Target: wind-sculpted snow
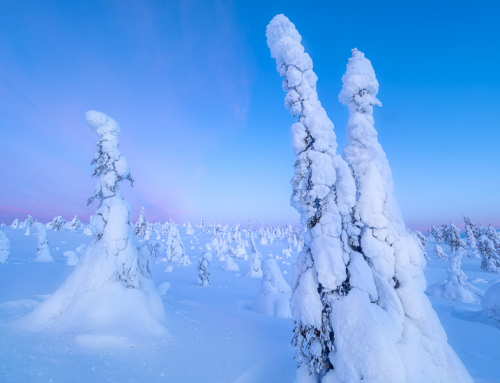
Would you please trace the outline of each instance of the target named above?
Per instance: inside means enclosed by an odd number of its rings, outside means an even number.
[[[93,344],[100,346],[127,347],[133,341],[146,341],[150,339],[168,337],[168,332],[163,325],[164,319],[163,304],[152,281],[148,266],[149,258],[145,262],[138,250],[136,241],[131,224],[132,212],[130,205],[123,197],[119,187],[119,182],[124,179],[132,180],[128,163],[119,150],[118,136],[120,129],[114,120],[102,113],[91,111],[86,114],[88,124],[92,132],[98,136],[99,140],[93,162],[96,166],[93,175],[99,179],[90,202],[98,198],[99,205],[89,225],[95,237],[85,249],[73,272],[56,292],[32,312],[18,321],[17,325],[29,331],[42,331],[52,334],[72,334],[76,343],[89,347]],[[39,244],[42,238],[44,227],[39,237]]]

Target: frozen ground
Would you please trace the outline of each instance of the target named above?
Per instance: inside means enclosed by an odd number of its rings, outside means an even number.
[[[292,333],[292,320],[269,317],[250,310],[260,285],[260,279],[244,277],[250,261],[236,260],[241,272],[224,271],[222,267],[224,263],[215,259],[209,265],[211,287],[201,287],[196,284],[197,275],[196,264],[204,246],[211,238],[211,234],[201,234],[201,229],[195,228],[195,236],[186,236],[184,227],[178,227],[187,252],[192,262],[189,266],[174,266],[172,272],[163,271],[170,263],[153,263],[153,277],[156,283],[166,280],[172,284],[163,299],[172,341],[154,345],[147,349],[131,347],[127,350],[99,349],[84,349],[76,347],[70,339],[61,338],[51,339],[13,332],[7,325],[8,321],[30,310],[58,288],[75,267],[66,265],[65,251],[74,250],[82,243],[87,244],[92,237],[82,235],[83,229],[73,232],[66,230],[61,232],[47,231],[54,263],[34,263],[37,242],[35,233],[25,237],[25,230],[0,227],[10,235],[12,249],[6,265],[0,265],[0,382],[240,382],[291,382],[295,381],[296,365],[293,359],[294,350],[290,344]],[[467,304],[429,297],[448,335],[448,339],[476,382],[500,382],[500,329],[478,322],[472,312],[480,310],[480,305]],[[256,244],[264,258],[272,254],[281,258],[277,260],[287,282],[290,283],[291,267],[297,255],[295,250],[287,260],[281,251],[287,247],[286,239],[277,240],[271,245]],[[490,286],[487,282],[500,278],[498,274],[486,273],[479,269],[480,259],[462,258],[462,268],[473,285],[485,291]],[[431,257],[425,270],[428,286],[446,278],[448,262],[433,257],[433,242],[429,242],[426,250]]]

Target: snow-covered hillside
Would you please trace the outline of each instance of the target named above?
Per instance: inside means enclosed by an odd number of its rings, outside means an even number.
[[[251,260],[234,257],[234,261],[239,267],[239,272],[223,270],[226,262],[218,259],[215,250],[208,267],[211,285],[203,287],[197,284],[198,273],[197,265],[207,243],[212,243],[214,228],[192,226],[195,234],[187,236],[185,227],[177,226],[191,264],[182,266],[177,262],[164,262],[162,254],[152,257],[151,267],[154,283],[169,282],[161,285],[163,302],[170,339],[150,344],[147,348],[132,343],[118,348],[103,348],[98,338],[84,345],[79,345],[68,334],[49,338],[43,334],[19,332],[10,326],[12,320],[29,312],[57,290],[76,266],[68,266],[64,252],[74,251],[82,244],[88,245],[92,237],[83,235],[84,227],[76,230],[46,231],[53,262],[33,262],[37,252],[37,234],[25,235],[26,229],[0,228],[10,237],[11,249],[6,264],[0,264],[0,382],[269,382],[293,382],[296,377],[295,349],[291,345],[293,323],[291,319],[272,317],[253,311],[255,300],[261,287],[262,279],[246,277]],[[461,303],[430,296],[430,300],[448,336],[448,341],[469,371],[475,382],[500,382],[500,329],[482,315],[482,305]],[[285,280],[289,285],[292,266],[297,256],[296,245],[290,243],[291,257],[286,257],[290,239],[282,235],[266,245],[255,239],[255,244],[263,260],[272,255],[276,260]],[[500,275],[480,270],[481,259],[462,257],[461,266],[471,285],[485,292]],[[425,249],[430,256],[424,271],[429,286],[447,279],[450,262],[435,257],[433,250],[435,242],[429,241]],[[248,242],[246,252],[251,255],[251,246],[244,230],[238,234]],[[160,234],[160,241],[167,241],[167,235]],[[446,252],[451,254],[448,246],[443,245]],[[253,236],[260,238],[257,230]]]

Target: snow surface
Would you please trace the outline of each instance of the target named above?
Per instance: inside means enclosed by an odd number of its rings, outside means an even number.
[[[290,345],[293,325],[290,319],[275,318],[255,312],[251,308],[260,288],[261,280],[222,271],[223,262],[214,258],[209,267],[212,286],[203,288],[197,285],[197,265],[201,250],[186,250],[194,264],[183,267],[174,264],[172,273],[164,273],[165,263],[151,264],[154,283],[169,282],[171,286],[162,298],[167,324],[173,340],[157,344],[148,349],[134,347],[122,348],[87,348],[65,339],[57,338],[41,338],[35,334],[20,333],[5,325],[8,321],[30,311],[58,289],[75,267],[66,265],[64,252],[73,250],[83,243],[89,245],[91,237],[83,235],[83,229],[47,232],[49,243],[62,243],[59,250],[51,249],[55,263],[33,263],[37,245],[36,235],[24,236],[24,230],[2,227],[10,237],[12,248],[7,264],[0,266],[0,378],[0,382],[77,382],[225,382],[293,382],[296,377],[295,349]],[[468,304],[434,297],[429,298],[447,334],[449,343],[457,353],[476,383],[500,382],[500,331],[491,324],[469,318],[456,311],[483,312],[479,304]],[[480,259],[463,257],[462,269],[474,286],[484,291],[489,287],[488,282],[498,280],[499,275],[480,270]],[[445,280],[450,263],[435,257],[432,252],[435,242],[430,241],[426,248],[430,258],[424,271],[429,285]],[[262,254],[280,254],[287,245],[285,240],[276,239],[272,245],[255,244]],[[293,250],[290,264],[277,263],[281,270],[289,273],[283,277],[291,285],[290,274],[298,253]],[[202,246],[211,242],[212,235],[199,228],[194,228]],[[246,270],[250,261],[236,259],[241,269]],[[182,239],[185,243],[190,238],[182,233]],[[451,254],[447,246],[443,245],[447,253]]]

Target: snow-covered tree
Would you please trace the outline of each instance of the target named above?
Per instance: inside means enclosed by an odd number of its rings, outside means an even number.
[[[197,281],[198,285],[203,286],[210,286],[210,274],[208,270],[209,262],[213,261],[212,260],[212,254],[210,244],[206,244],[206,247],[203,253],[201,254],[197,268],[198,272],[198,277]]]
[[[17,218],[12,222],[11,227],[14,229],[18,229],[19,225],[19,221]]]
[[[464,216],[465,229],[466,233],[468,228],[472,233],[477,242],[477,240],[479,237],[479,233],[478,228],[474,225],[470,219],[470,218]]]
[[[442,259],[446,259],[448,258],[445,252],[444,251],[443,247],[438,243],[437,243],[434,248],[434,253],[436,257]]]
[[[240,239],[237,243],[236,249],[233,252],[232,250],[232,254],[236,257],[235,258],[246,260],[248,259],[248,255],[246,251],[245,245],[245,241],[241,239],[241,236]]]
[[[253,306],[254,311],[267,315],[280,318],[291,318],[291,313],[290,306],[291,288],[286,282],[275,259],[271,258],[266,258],[262,263],[262,282]]]
[[[446,280],[437,283],[428,287],[427,291],[430,295],[442,298],[468,303],[476,304],[480,302],[481,298],[484,294],[481,290],[466,282],[467,281],[467,277],[461,268],[461,259],[466,250],[459,248],[451,258],[450,261],[450,267],[448,270],[448,277]]]
[[[75,215],[72,221],[68,222],[67,227],[68,229],[72,230],[76,230],[81,228],[82,226],[82,224],[79,218]]]
[[[486,234],[488,238],[493,244],[498,254],[499,252],[500,254],[500,236],[499,236],[497,231],[493,228],[491,224],[486,228]]]
[[[93,235],[92,231],[89,227],[85,227],[84,232],[83,230],[83,235],[89,236]]]
[[[193,235],[195,234],[194,229],[191,225],[190,222],[187,222],[186,229],[186,235]]]
[[[332,360],[334,351],[337,347],[334,342],[340,335],[335,328],[344,324],[344,318],[335,316],[345,309],[335,310],[335,304],[340,307],[349,287],[349,272],[346,265],[350,263],[348,236],[345,230],[354,204],[355,186],[348,166],[336,152],[337,145],[332,123],[318,99],[316,88],[317,77],[312,69],[312,61],[300,43],[301,38],[294,26],[284,15],[277,15],[267,27],[267,40],[272,56],[276,59],[278,72],[283,78],[283,88],[286,92],[285,105],[292,115],[298,116],[298,122],[292,125],[292,147],[297,158],[292,184],[291,204],[301,215],[301,222],[307,229],[304,246],[293,268],[292,281],[293,294],[290,303],[295,326],[293,344],[297,347],[296,360],[299,366],[298,376],[313,374],[311,381],[319,381],[327,374],[339,368]],[[283,238],[279,225],[276,229],[276,237]]]
[[[176,262],[182,265],[186,265],[191,264],[189,258],[186,254],[184,246],[177,227],[174,223],[171,223],[168,230],[166,244],[166,257],[169,262]]]
[[[256,248],[254,239],[252,234],[250,242],[252,253],[250,261],[248,270],[246,276],[252,278],[261,278],[263,274],[262,273],[260,258],[260,253]]]
[[[42,224],[38,224],[37,227],[38,232],[37,235],[37,242],[38,240],[36,257],[33,262],[52,262],[54,261],[51,255],[49,244],[47,238],[46,226]]]
[[[438,244],[441,244],[443,240],[441,228],[431,225],[431,227],[429,230],[429,237],[434,239]]]
[[[446,335],[424,291],[426,283],[423,271],[425,260],[417,242],[407,231],[393,191],[393,180],[388,160],[377,138],[377,132],[374,127],[373,105],[381,106],[381,102],[376,98],[379,85],[370,61],[358,49],[353,49],[343,79],[343,87],[338,100],[349,108],[349,118],[347,126],[347,144],[343,151],[343,156],[351,168],[357,188],[356,203],[353,216],[354,223],[359,229],[359,234],[352,246],[349,287],[344,301],[350,301],[351,306],[344,306],[346,315],[352,316],[351,310],[358,309],[361,315],[348,321],[353,329],[363,328],[365,323],[373,323],[367,333],[363,333],[363,342],[371,345],[358,351],[356,346],[342,350],[340,346],[330,357],[335,368],[331,374],[341,381],[358,379],[356,375],[375,382],[472,382],[469,374],[451,347],[447,343]],[[340,344],[356,345],[358,334],[349,334],[345,327],[338,327],[341,333],[335,332],[335,338]],[[353,261],[355,253],[362,254],[363,282],[355,285],[353,275]],[[412,333],[412,341],[407,341],[408,333]],[[418,373],[414,368],[415,364],[419,366]],[[375,371],[370,368],[377,365]]]
[[[468,225],[466,220],[465,231],[465,241],[468,247],[468,255],[471,257],[477,258],[480,256],[479,255],[477,247],[477,241],[473,228],[471,225]]]
[[[0,264],[4,264],[7,263],[7,259],[10,254],[11,244],[10,245],[10,240],[8,234],[4,231],[0,231]]]
[[[25,235],[31,235],[31,228],[33,227],[34,223],[33,219],[31,215],[28,215],[28,217],[25,222],[25,224],[26,230]]]
[[[460,234],[460,230],[452,223],[451,221],[447,228],[444,236],[446,242],[450,247],[453,253],[459,249],[460,248],[465,249],[466,245],[464,241],[462,239]]]
[[[77,247],[75,251],[79,258],[83,254],[86,247],[85,244],[79,244],[81,245]]]
[[[481,269],[486,271],[493,272],[500,272],[500,255],[496,250],[494,244],[488,237],[485,233],[479,237],[477,243],[477,247],[481,255],[482,260],[481,263]]]
[[[427,257],[427,252],[425,251],[425,247],[428,241],[426,237],[419,231],[418,230],[414,230],[410,232],[414,237],[416,239],[417,243],[421,249],[424,255],[424,257]]]
[[[125,180],[133,181],[128,163],[119,150],[118,136],[120,132],[119,126],[113,119],[102,113],[91,111],[86,114],[87,122],[91,130],[98,138],[97,149],[92,163],[95,167],[93,176],[99,178],[93,194],[89,199],[88,204],[97,199],[100,203],[89,225],[95,236],[86,249],[73,272],[64,283],[53,295],[20,321],[20,325],[31,331],[49,329],[53,332],[67,331],[88,343],[95,338],[100,342],[108,340],[115,346],[118,339],[123,346],[130,339],[146,341],[150,338],[165,338],[169,333],[163,325],[164,313],[162,302],[149,273],[141,267],[132,225],[132,212],[130,204],[124,198],[120,189],[120,181]]]
[[[47,229],[51,229],[55,231],[59,231],[63,230],[66,223],[66,221],[61,217],[63,216],[56,216],[51,222],[47,223],[46,227]]]
[[[148,224],[147,219],[146,221],[144,207],[142,207],[141,210],[140,216],[138,220],[135,225],[134,230],[135,235],[142,238],[145,237]]]

